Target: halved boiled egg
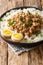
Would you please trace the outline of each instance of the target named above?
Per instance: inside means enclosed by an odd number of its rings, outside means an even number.
[[[23,39],[23,35],[20,33],[13,33],[11,37],[11,39],[15,42],[19,42]]]
[[[12,31],[7,29],[1,31],[2,36],[7,37],[5,38],[10,38],[12,34]]]

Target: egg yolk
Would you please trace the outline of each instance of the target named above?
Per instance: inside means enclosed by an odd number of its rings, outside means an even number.
[[[22,35],[20,34],[14,34],[14,37],[17,38],[22,38]]]
[[[3,33],[6,34],[11,34],[13,33],[9,30],[4,30]]]

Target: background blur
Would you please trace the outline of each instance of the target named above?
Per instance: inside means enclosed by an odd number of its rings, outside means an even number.
[[[32,5],[30,6],[34,5],[40,8],[43,8],[43,0],[0,0],[0,15],[7,10],[8,10],[15,7],[25,6],[29,6]]]

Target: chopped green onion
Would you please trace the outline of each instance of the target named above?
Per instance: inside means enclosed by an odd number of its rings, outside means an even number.
[[[10,15],[10,13],[6,13],[6,16]]]
[[[29,10],[28,13],[30,14]]]
[[[2,21],[2,18],[0,18],[0,21]]]
[[[31,20],[29,23],[29,26],[31,26],[33,22]]]
[[[23,21],[23,17],[21,16],[18,18],[22,21]]]
[[[27,38],[24,38],[24,40],[27,40]]]
[[[38,19],[37,22],[40,23],[41,23],[41,19]]]
[[[26,22],[25,23],[26,28],[27,27],[32,25],[32,21],[28,22],[30,23]]]
[[[26,22],[25,21],[25,26],[28,27],[30,25]]]
[[[17,21],[15,20],[13,20],[8,24],[12,26],[14,23],[15,22]]]
[[[42,32],[39,31],[35,31],[36,36]]]
[[[43,34],[40,34],[41,37],[43,37]]]

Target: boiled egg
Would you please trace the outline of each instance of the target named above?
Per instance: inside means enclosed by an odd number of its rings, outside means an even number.
[[[7,29],[1,31],[2,36],[7,37],[5,38],[10,38],[12,34],[12,31]]]
[[[23,35],[20,33],[13,33],[11,37],[11,39],[15,42],[19,42],[23,39]]]

